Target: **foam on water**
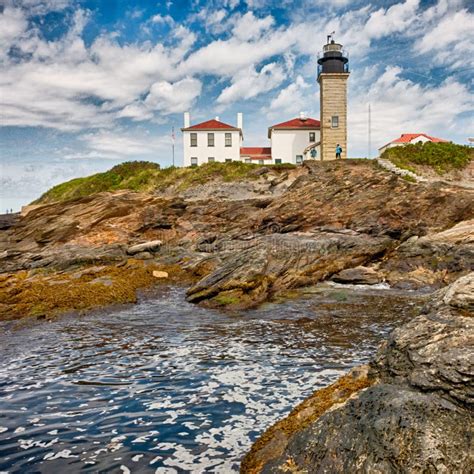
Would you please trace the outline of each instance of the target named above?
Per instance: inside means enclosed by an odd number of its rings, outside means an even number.
[[[339,288],[326,287],[296,301],[266,305],[257,310],[235,314],[225,314],[196,307],[185,302],[183,288],[163,288],[155,297],[118,311],[63,318],[49,324],[39,324],[17,330],[5,323],[0,329],[0,471],[45,472],[94,472],[105,470],[127,473],[140,472],[172,473],[177,472],[237,472],[240,459],[258,435],[313,391],[334,381],[351,367],[366,361],[374,351],[381,338],[397,323],[409,317],[413,308],[413,300],[384,289],[348,289],[344,300]]]

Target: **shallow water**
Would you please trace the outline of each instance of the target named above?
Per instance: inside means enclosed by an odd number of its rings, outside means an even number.
[[[421,304],[421,298],[389,290],[323,286],[308,290],[301,298],[277,304],[268,304],[256,310],[229,314],[196,307],[185,302],[185,289],[178,287],[164,287],[137,305],[83,316],[65,317],[50,323],[45,322],[18,329],[4,322],[0,328],[0,472],[99,472],[110,471],[128,473],[237,472],[240,459],[259,434],[315,390],[332,382],[351,367],[367,361],[390,329],[411,317]]]

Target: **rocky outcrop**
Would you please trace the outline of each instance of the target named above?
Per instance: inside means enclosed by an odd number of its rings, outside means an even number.
[[[416,318],[392,332],[388,340],[383,344],[371,365],[364,388],[354,392],[339,404],[330,404],[325,412],[317,416],[309,423],[301,423],[286,440],[279,437],[264,435],[265,442],[257,443],[242,464],[242,473],[307,472],[471,472],[474,468],[473,444],[474,430],[474,323],[473,315],[474,299],[474,273],[470,273],[439,292],[431,304]],[[313,395],[313,405],[324,395],[319,391]],[[293,424],[298,424],[298,419],[292,419]]]
[[[440,287],[453,281],[461,275],[474,270],[474,219],[468,219],[440,232],[435,232],[422,236],[412,236],[398,247],[391,257],[384,262],[382,268],[386,275],[388,282],[395,286],[400,286],[412,288],[417,288],[429,286]]]
[[[75,271],[78,267],[123,264],[130,258],[163,265],[178,265],[199,280],[188,292],[189,300],[204,305],[222,307],[251,307],[286,290],[307,285],[333,277],[345,282],[365,283],[383,280],[397,286],[438,288],[447,284],[474,266],[473,243],[467,236],[474,226],[472,221],[473,195],[470,191],[437,183],[412,185],[365,160],[348,160],[344,162],[309,162],[299,168],[277,171],[264,167],[255,169],[257,179],[230,183],[212,181],[208,186],[200,181],[182,191],[172,185],[156,194],[137,193],[128,191],[106,192],[64,202],[53,203],[34,208],[0,232],[0,274],[43,269],[50,271]],[[361,266],[366,269],[349,270]]]
[[[218,267],[188,290],[188,300],[192,302],[206,302],[206,304],[215,306],[224,305],[234,307],[248,307],[268,299],[273,295],[286,289],[311,285],[323,280],[345,268],[368,262],[376,256],[382,254],[393,243],[389,237],[369,237],[359,233],[339,234],[322,231],[310,233],[296,232],[289,234],[263,236],[247,241],[241,242],[241,249],[237,252],[233,251],[224,256]]]

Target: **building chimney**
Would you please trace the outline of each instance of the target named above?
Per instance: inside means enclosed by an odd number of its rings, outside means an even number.
[[[219,121],[219,116],[216,116],[215,119],[217,121]]]
[[[189,112],[185,112],[184,115],[184,128],[189,128],[190,126],[190,114]]]
[[[243,113],[239,112],[238,114],[237,112],[237,128],[243,130]]]
[[[306,121],[307,119],[305,112],[300,112],[299,117],[301,121]]]

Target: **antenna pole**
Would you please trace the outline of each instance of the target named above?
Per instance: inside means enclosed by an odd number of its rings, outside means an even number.
[[[368,107],[368,157],[370,160],[371,156],[371,105],[369,102]]]

